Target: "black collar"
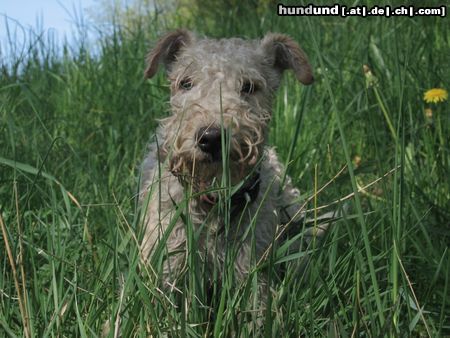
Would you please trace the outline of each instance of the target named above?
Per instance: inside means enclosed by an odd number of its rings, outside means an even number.
[[[258,195],[260,186],[260,177],[259,170],[249,177],[239,190],[234,193],[231,197],[231,219],[238,215],[244,209],[246,205],[251,203],[255,201]]]

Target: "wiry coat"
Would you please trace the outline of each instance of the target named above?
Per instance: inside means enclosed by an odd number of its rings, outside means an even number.
[[[299,192],[292,186],[290,178],[283,180],[284,169],[278,160],[275,150],[264,145],[271,114],[272,101],[284,70],[292,69],[300,83],[309,84],[313,81],[311,69],[305,54],[290,37],[280,34],[268,34],[262,40],[224,39],[198,39],[185,30],[179,30],[162,37],[148,56],[146,76],[151,77],[155,74],[160,64],[164,64],[171,84],[171,115],[162,120],[156,134],[156,142],[151,145],[143,166],[140,200],[145,212],[145,230],[142,245],[142,258],[147,264],[161,241],[167,254],[163,267],[162,278],[165,284],[172,285],[186,267],[187,245],[187,226],[193,226],[194,230],[203,229],[199,239],[196,243],[198,252],[207,265],[224,264],[226,248],[232,244],[238,250],[234,263],[236,278],[243,279],[253,264],[260,259],[272,243],[278,226],[300,215]],[[228,182],[228,187],[239,187],[243,180],[250,180],[256,176],[257,191],[252,198],[245,189],[235,188],[246,197],[246,203],[242,202],[223,208],[227,201],[223,199],[223,182]],[[212,152],[199,146],[200,130],[208,131],[208,127],[222,132],[220,150]]]

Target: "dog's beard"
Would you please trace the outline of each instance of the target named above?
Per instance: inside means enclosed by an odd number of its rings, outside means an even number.
[[[263,140],[260,133],[255,133],[241,131],[239,134],[232,136],[228,135],[224,135],[224,141],[227,146],[222,148],[218,155],[213,156],[200,150],[196,145],[192,143],[192,138],[187,138],[177,137],[170,148],[169,155],[169,170],[179,181],[186,191],[199,201],[201,205],[208,207],[215,205],[218,200],[219,195],[226,193],[226,189],[232,188],[242,182],[255,168],[259,164],[261,156],[263,152]],[[165,144],[168,145],[169,141],[167,138]]]
[[[206,158],[196,159],[195,157],[177,156],[173,156],[169,162],[169,168],[171,172],[180,182],[186,191],[190,192],[203,206],[212,206],[217,203],[220,194],[225,194],[225,190],[239,184],[248,174],[254,170],[254,166],[259,162],[255,160],[250,163],[246,161],[240,162],[230,155],[230,158],[217,161],[211,161]],[[225,160],[225,166],[223,161]]]

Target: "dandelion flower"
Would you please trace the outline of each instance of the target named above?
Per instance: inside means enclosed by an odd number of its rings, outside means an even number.
[[[439,88],[434,88],[429,90],[424,93],[424,100],[428,103],[437,103],[442,102],[448,99],[448,93],[445,89]]]
[[[432,118],[433,117],[433,113],[432,109],[428,108],[426,108],[424,112],[425,112],[425,116],[428,118]]]

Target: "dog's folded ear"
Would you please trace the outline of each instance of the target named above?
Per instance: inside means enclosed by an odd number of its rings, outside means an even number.
[[[275,68],[282,72],[287,69],[292,69],[300,82],[306,85],[312,84],[314,80],[311,67],[308,60],[307,56],[297,43],[290,37],[286,35],[277,33],[268,33],[261,41],[261,47],[269,60]]]
[[[164,36],[158,41],[153,49],[148,54],[146,59],[147,67],[144,73],[145,78],[149,78],[153,77],[156,73],[160,64],[163,63],[167,70],[170,70],[170,66],[176,59],[177,54],[179,53],[182,47],[189,44],[193,41],[193,37],[192,33],[186,30],[180,29],[175,31],[168,33]]]

